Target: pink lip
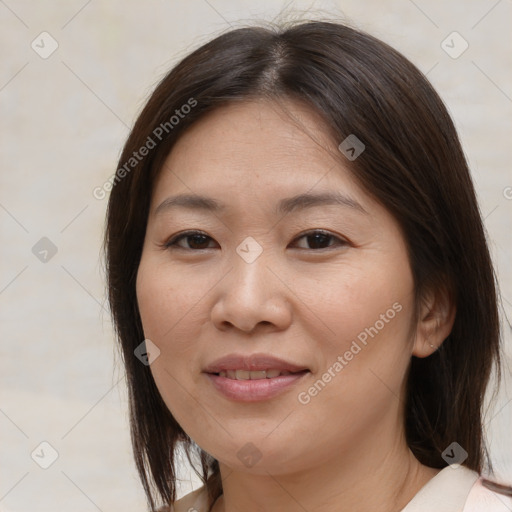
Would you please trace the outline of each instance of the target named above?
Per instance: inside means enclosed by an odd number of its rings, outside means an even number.
[[[209,374],[218,373],[221,371],[241,369],[250,371],[254,371],[272,369],[276,369],[281,371],[300,372],[304,370],[308,370],[307,366],[303,366],[289,362],[283,359],[277,358],[268,354],[254,354],[247,356],[239,354],[232,354],[218,359],[206,367],[203,371]]]
[[[278,376],[278,377],[253,380],[236,380],[214,374],[207,374],[208,377],[218,391],[231,400],[243,402],[252,402],[266,400],[272,398],[299,381],[308,371],[298,373]]]
[[[218,359],[209,365],[203,370],[216,389],[226,397],[234,401],[251,402],[267,400],[281,393],[297,382],[309,372],[309,368],[266,354],[254,354],[247,356],[236,354],[231,355]],[[237,380],[219,376],[219,371],[238,370],[254,371],[271,369],[292,372],[291,374],[270,378],[250,380]]]

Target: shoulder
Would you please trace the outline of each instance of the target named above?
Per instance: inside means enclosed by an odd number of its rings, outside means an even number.
[[[179,499],[173,505],[160,508],[157,512],[206,512],[208,504],[207,497],[206,488],[202,485],[201,487]]]
[[[472,487],[469,493],[464,507],[463,512],[510,512],[512,509],[512,486],[504,486],[496,484],[481,477],[479,477]]]

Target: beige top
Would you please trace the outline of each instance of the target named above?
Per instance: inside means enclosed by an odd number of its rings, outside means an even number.
[[[483,486],[482,481],[477,472],[471,470],[463,466],[453,467],[447,466],[423,486],[401,512],[462,512],[512,512],[512,497],[497,493]],[[159,512],[207,512],[208,508],[206,489],[202,486],[176,502],[174,506],[162,508]]]

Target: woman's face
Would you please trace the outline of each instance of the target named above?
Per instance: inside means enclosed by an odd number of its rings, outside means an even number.
[[[145,336],[161,351],[149,367],[164,401],[185,432],[203,449],[231,468],[258,473],[282,474],[318,465],[333,457],[354,460],[363,449],[372,450],[399,439],[405,375],[412,352],[413,281],[404,240],[397,224],[387,211],[361,189],[343,166],[344,156],[334,159],[322,146],[337,152],[317,117],[305,107],[288,101],[287,107],[309,127],[309,136],[272,104],[261,99],[217,109],[186,132],[172,150],[155,185],[137,282],[137,295]],[[205,201],[168,200],[183,194],[206,197]],[[166,247],[179,233],[182,237]]]

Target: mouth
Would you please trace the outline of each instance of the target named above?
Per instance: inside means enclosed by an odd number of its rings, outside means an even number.
[[[253,380],[270,379],[275,378],[280,376],[301,374],[306,372],[309,370],[304,370],[296,372],[292,372],[287,370],[273,369],[250,371],[242,369],[238,369],[234,370],[230,370],[220,371],[217,373],[213,373],[213,375],[230,379],[235,380]]]
[[[251,402],[268,400],[287,390],[289,390],[305,376],[310,373],[310,369],[302,365],[294,363],[266,354],[255,354],[248,356],[233,354],[217,360],[202,370],[218,392],[226,398],[239,402]]]
[[[226,378],[229,372],[229,378],[237,378],[240,380],[247,380],[252,378],[251,373],[255,379],[267,378],[269,374],[271,378],[283,374],[300,372],[305,370],[309,370],[308,366],[298,364],[269,354],[258,353],[249,355],[237,354],[232,354],[219,358],[207,366],[202,370],[206,373],[219,374],[226,371]],[[275,375],[276,371],[280,373]]]

